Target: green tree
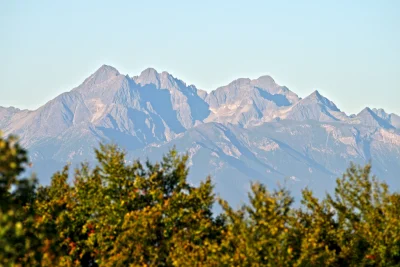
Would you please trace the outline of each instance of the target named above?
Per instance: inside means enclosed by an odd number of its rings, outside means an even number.
[[[138,160],[127,163],[125,152],[112,145],[102,145],[95,151],[98,163],[92,168],[84,162],[74,173],[73,180],[69,181],[70,170],[68,166],[53,175],[50,185],[36,188],[35,178],[22,178],[27,161],[26,152],[18,145],[16,137],[0,138],[0,266],[400,266],[400,193],[391,193],[387,185],[371,175],[371,166],[360,167],[352,165],[341,178],[337,179],[335,191],[321,199],[316,198],[311,190],[304,189],[300,208],[293,207],[293,198],[285,188],[270,191],[262,184],[256,183],[252,185],[248,203],[235,210],[224,200],[218,201],[224,210],[219,216],[213,216],[212,209],[214,202],[213,185],[209,177],[196,187],[187,182],[187,155],[181,156],[173,149],[158,164],[147,161],[144,165]]]
[[[350,266],[400,266],[400,218],[399,193],[390,193],[387,184],[378,181],[376,177],[371,175],[371,166],[367,165],[363,168],[352,165],[343,176],[342,178],[337,180],[334,196],[327,195],[327,201],[335,212],[337,218],[338,230],[337,240],[341,247],[339,258],[346,262]]]
[[[28,178],[20,179],[19,177],[22,173],[27,162],[27,158],[25,150],[20,147],[15,136],[10,136],[4,139],[0,134],[0,264],[12,266],[22,266],[28,264],[36,264],[40,254],[38,247],[38,240],[36,239],[31,227],[34,221],[34,211],[31,205],[35,195],[35,190],[36,180],[33,178]]]
[[[293,260],[292,241],[289,237],[292,235],[292,215],[291,207],[293,200],[288,191],[283,188],[270,192],[261,184],[257,183],[252,185],[252,191],[249,195],[249,203],[238,210],[233,210],[225,201],[221,201],[221,205],[223,206],[228,222],[221,245],[220,265],[229,266],[290,266]]]
[[[215,239],[219,235],[218,224],[212,215],[211,209],[214,202],[213,187],[209,178],[197,187],[190,185],[187,181],[188,170],[186,166],[187,156],[180,156],[173,150],[163,158],[161,163],[152,164],[148,161],[144,166],[138,161],[126,165],[125,153],[115,146],[103,145],[96,152],[98,164],[92,171],[86,164],[76,171],[73,185],[67,184],[68,168],[53,176],[50,186],[39,189],[35,205],[38,215],[37,229],[49,233],[54,232],[58,235],[47,242],[46,259],[49,266],[55,265],[76,266],[125,266],[129,264],[138,265],[166,266],[179,265],[182,256],[197,255],[195,261],[204,261],[208,254],[204,249],[203,244]]]
[[[378,181],[371,173],[371,166],[360,167],[352,164],[342,178],[337,179],[335,191],[333,196],[329,194],[322,200],[315,198],[310,190],[303,191],[302,208],[296,211],[295,216],[296,221],[295,230],[298,244],[295,250],[297,260],[295,266],[400,266],[400,210],[398,193],[390,193],[386,184]]]

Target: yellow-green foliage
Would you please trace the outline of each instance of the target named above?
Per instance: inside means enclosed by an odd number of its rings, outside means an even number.
[[[188,169],[186,164],[187,156],[180,156],[173,150],[159,163],[148,162],[143,165],[139,160],[127,165],[124,152],[114,146],[102,145],[96,152],[98,163],[93,169],[84,163],[75,172],[72,182],[68,180],[70,171],[68,167],[53,175],[50,186],[36,188],[35,178],[24,179],[20,178],[27,162],[26,154],[13,137],[0,138],[0,266],[331,266],[400,266],[400,195],[389,191],[388,186],[370,175],[370,166],[360,167],[351,165],[342,178],[338,179],[334,194],[321,199],[316,198],[311,190],[304,190],[300,208],[293,207],[293,199],[285,188],[272,191],[257,183],[252,185],[248,203],[236,210],[232,208],[223,200],[218,200],[224,211],[216,217],[211,213],[215,200],[211,181],[208,177],[196,187],[187,182]]]
[[[34,200],[35,186],[35,178],[25,179],[18,179],[18,176],[24,171],[24,166],[27,162],[26,152],[19,146],[15,137],[11,136],[6,139],[2,138],[0,133],[0,266],[22,266],[22,263],[33,265],[37,263],[36,259],[38,258],[40,253],[39,248],[40,243],[35,234],[32,227],[34,219],[32,205]]]

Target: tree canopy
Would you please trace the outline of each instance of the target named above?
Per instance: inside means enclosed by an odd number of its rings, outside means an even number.
[[[113,145],[102,145],[96,151],[97,165],[92,167],[84,163],[75,171],[71,181],[68,166],[53,175],[50,186],[39,186],[34,177],[23,178],[29,165],[26,152],[12,135],[6,138],[0,137],[0,266],[400,266],[400,193],[390,191],[387,185],[371,175],[371,165],[361,166],[351,165],[342,177],[337,179],[335,191],[318,200],[310,189],[304,189],[300,207],[295,207],[290,193],[286,188],[269,189],[259,183],[252,184],[247,203],[236,209],[214,195],[212,180],[208,177],[196,187],[188,182],[187,155],[180,155],[173,149],[158,163],[147,162],[143,164],[138,160],[127,164],[125,152]],[[221,205],[223,211],[219,214],[213,214],[213,205]]]

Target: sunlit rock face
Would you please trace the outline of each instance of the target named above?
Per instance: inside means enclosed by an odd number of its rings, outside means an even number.
[[[400,168],[400,117],[395,114],[390,114],[381,109],[366,108],[356,115],[349,116],[317,91],[302,99],[286,87],[279,85],[269,76],[262,76],[256,79],[241,78],[209,92],[198,89],[167,73],[148,68],[136,76],[123,75],[112,66],[103,65],[77,87],[58,96],[36,110],[22,110],[11,107],[0,107],[0,129],[6,134],[20,135],[21,143],[28,149],[34,170],[42,183],[48,183],[50,174],[69,162],[74,165],[85,160],[90,163],[94,161],[93,149],[101,142],[119,144],[127,153],[127,161],[137,158],[157,160],[174,145],[179,151],[188,153],[190,169],[189,179],[196,184],[208,175],[212,177],[218,194],[235,204],[245,199],[251,181],[259,180],[273,188],[278,183],[287,185],[297,197],[301,188],[308,186],[322,194],[332,188],[336,177],[340,176],[351,162],[362,164],[372,161],[374,173],[398,190],[400,183],[397,173]]]

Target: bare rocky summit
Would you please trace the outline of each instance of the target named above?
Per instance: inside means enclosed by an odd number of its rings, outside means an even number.
[[[166,72],[160,73],[150,67],[137,76],[122,75],[112,66],[103,65],[80,85],[69,92],[63,93],[36,110],[22,110],[12,107],[0,107],[0,128],[3,132],[20,136],[22,144],[29,150],[34,169],[43,183],[48,183],[50,174],[68,162],[75,164],[83,160],[94,161],[93,149],[100,142],[114,142],[123,147],[131,158],[143,158],[160,159],[161,155],[174,146],[183,152],[189,152],[191,168],[190,178],[195,184],[209,174],[213,177],[218,192],[234,204],[243,199],[251,181],[260,180],[272,187],[278,183],[286,183],[296,195],[306,185],[321,193],[331,189],[335,179],[353,162],[363,164],[371,161],[375,173],[396,189],[400,188],[398,173],[400,166],[400,116],[386,113],[383,109],[366,108],[357,115],[349,116],[328,99],[316,91],[303,99],[286,87],[279,85],[269,76],[263,76],[256,79],[241,78],[208,93],[184,82]]]

